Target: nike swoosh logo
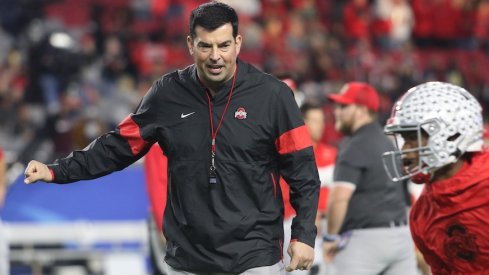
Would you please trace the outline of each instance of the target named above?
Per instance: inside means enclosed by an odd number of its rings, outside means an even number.
[[[182,113],[181,116],[182,119],[187,117],[195,113],[196,112],[192,112],[187,114]]]

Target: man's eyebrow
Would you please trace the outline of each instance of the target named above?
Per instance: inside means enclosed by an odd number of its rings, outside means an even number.
[[[199,41],[198,44],[198,46],[211,46],[211,44],[201,41]]]
[[[224,46],[233,42],[230,40],[226,40],[228,41],[225,41],[221,43],[217,44],[220,46]]]
[[[410,132],[412,131],[408,132],[402,133],[402,136],[405,138],[413,139],[417,139],[418,135],[418,133],[416,132]]]
[[[225,46],[233,42],[231,40],[227,40],[227,41],[222,42],[217,45],[220,46]],[[206,42],[200,41],[198,43],[199,46],[211,46],[211,44]]]

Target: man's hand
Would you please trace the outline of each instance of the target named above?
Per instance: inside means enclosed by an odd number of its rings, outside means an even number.
[[[48,167],[44,164],[40,162],[33,160],[31,161],[30,161],[27,167],[24,172],[25,176],[24,182],[28,184],[38,182],[36,181],[41,181],[50,182],[54,179]]]
[[[338,245],[339,241],[335,241],[333,242],[323,242],[323,247],[322,245],[323,251],[323,255],[325,262],[329,263],[332,262],[335,256],[338,249]]]
[[[314,258],[314,249],[310,246],[304,243],[296,241],[292,241],[289,246],[287,251],[291,258],[290,264],[286,268],[286,272],[290,272],[294,270],[309,270],[312,266]]]

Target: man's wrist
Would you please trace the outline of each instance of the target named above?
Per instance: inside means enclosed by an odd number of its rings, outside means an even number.
[[[341,238],[341,236],[336,234],[326,234],[324,235],[323,236],[323,241],[326,242],[335,242],[340,240]]]

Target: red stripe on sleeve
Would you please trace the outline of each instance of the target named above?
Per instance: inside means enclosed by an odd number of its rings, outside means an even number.
[[[154,144],[146,155],[144,161],[144,168],[149,199],[153,216],[156,222],[156,224],[160,232],[162,231],[163,218],[166,205],[167,195],[167,185],[168,181],[167,176],[167,160],[158,144]]]
[[[49,171],[51,175],[51,181],[54,181],[55,179],[54,171],[50,168],[49,167]]]
[[[305,125],[296,128],[288,131],[282,134],[276,141],[276,147],[279,154],[286,154],[296,152],[308,147],[312,146],[312,141]]]
[[[140,129],[138,125],[134,121],[130,115],[120,123],[118,127],[120,130],[120,135],[127,140],[131,148],[132,154],[135,155],[139,154],[148,144],[141,136]]]

